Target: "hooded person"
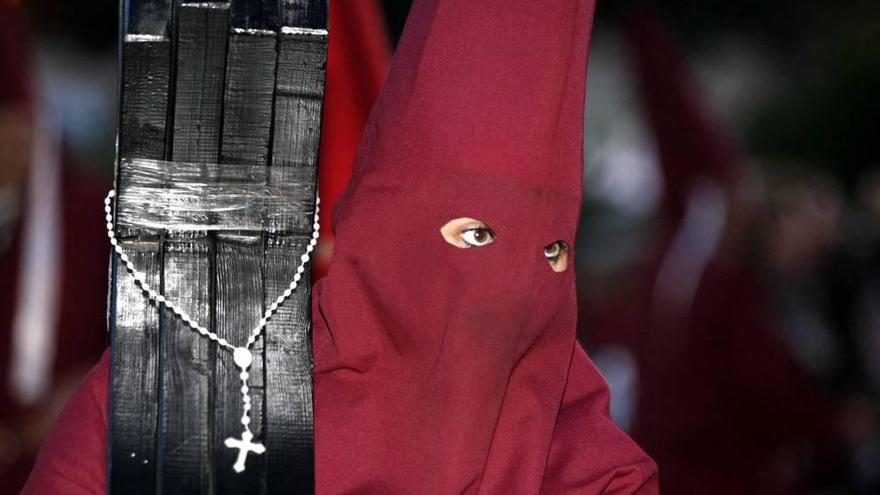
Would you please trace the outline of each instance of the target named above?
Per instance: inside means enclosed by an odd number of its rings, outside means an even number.
[[[580,211],[586,59],[595,0],[556,0],[539,5],[523,0],[416,0],[388,78],[368,122],[351,182],[335,210],[336,247],[328,274],[314,288],[315,413],[316,483],[317,493],[400,494],[657,494],[656,466],[608,417],[608,387],[575,339],[577,322],[572,247]],[[78,399],[92,406],[62,421],[58,429],[72,431],[77,424],[99,425],[106,406],[106,370],[98,368]],[[43,475],[66,454],[57,444],[42,457]],[[103,469],[103,449],[84,455],[78,449],[76,461],[92,457],[95,469]],[[53,487],[38,480],[30,493],[49,493],[35,487]],[[99,487],[63,493],[102,493]]]
[[[654,467],[650,460],[608,419],[606,384],[575,341],[577,319],[574,274],[570,259],[581,204],[586,63],[594,1],[570,0],[541,3],[521,1],[419,0],[414,4],[380,98],[368,122],[352,180],[336,208],[336,249],[329,273],[315,288],[314,318],[317,487],[327,493],[654,493]]]

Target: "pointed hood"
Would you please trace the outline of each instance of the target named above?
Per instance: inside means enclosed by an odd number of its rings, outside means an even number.
[[[626,16],[626,28],[642,93],[662,165],[666,214],[677,220],[683,213],[691,188],[698,179],[711,179],[727,189],[734,187],[743,174],[739,153],[732,138],[720,126],[717,117],[710,112],[702,98],[700,89],[689,70],[683,55],[675,46],[663,24],[659,13],[647,6],[641,5],[630,10]]]
[[[651,485],[653,464],[607,420],[607,387],[575,342],[576,304],[573,269],[553,271],[543,249],[560,240],[573,247],[581,196],[583,116],[587,53],[594,0],[527,1],[523,0],[416,0],[377,105],[368,122],[353,178],[335,210],[336,249],[329,273],[315,286],[313,315],[315,360],[316,476],[318,493],[600,493],[635,493]],[[440,228],[457,218],[477,219],[493,231],[494,243],[462,250],[444,239]]]

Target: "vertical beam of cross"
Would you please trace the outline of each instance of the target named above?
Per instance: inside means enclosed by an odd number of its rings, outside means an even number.
[[[269,162],[276,59],[276,35],[274,31],[256,28],[256,20],[249,18],[254,24],[241,23],[242,11],[254,6],[256,2],[235,0],[231,4],[232,29],[228,41],[220,163],[231,166],[267,166]],[[231,232],[217,233],[216,282],[217,333],[236,345],[245,345],[254,326],[259,322],[265,309],[263,265],[264,253],[264,235],[260,232]],[[241,431],[242,401],[239,372],[230,353],[224,352],[217,356],[214,389],[217,404],[213,435],[217,444],[230,435]],[[248,493],[248,487],[260,486],[264,490],[266,475],[266,456],[248,459],[246,471],[237,474],[230,468],[235,461],[235,452],[229,449],[216,449],[215,454],[217,495]],[[264,340],[262,335],[253,347],[253,361],[249,369],[248,383],[251,397],[250,426],[257,438],[262,437],[264,418]]]
[[[163,495],[208,494],[214,491],[212,459],[214,450],[222,447],[214,444],[210,426],[214,404],[211,390],[215,379],[214,365],[217,349],[213,343],[194,332],[179,318],[166,309],[162,314],[162,333],[160,345],[161,372],[159,434],[159,489]],[[219,153],[229,9],[226,3],[184,3],[177,8],[176,47],[173,118],[169,160],[181,162],[218,163]],[[169,231],[164,242],[164,266],[161,292],[202,325],[214,329],[214,236],[202,231]]]
[[[111,367],[111,414],[108,439],[110,447],[108,492],[129,495],[152,495],[156,491],[159,345],[159,311],[144,298],[140,288],[134,286],[124,268],[114,255],[111,265],[111,286],[109,316],[110,341],[113,348]],[[172,7],[172,0],[129,0],[124,3],[121,34],[122,59],[120,88],[119,159],[135,157],[164,160],[168,102],[170,90],[172,43],[167,36]],[[119,228],[116,233],[122,247],[146,275],[147,282],[158,287],[162,264],[160,232],[153,230]],[[116,187],[117,193],[125,190],[124,177],[120,176]]]
[[[311,291],[298,289],[270,322],[266,331],[267,395],[266,444],[269,451],[269,472],[268,485],[271,493],[314,493],[314,444],[312,398],[311,325]],[[272,167],[280,169],[273,179],[311,184],[309,196],[315,196],[327,43],[327,32],[282,30],[279,41],[273,137]],[[267,236],[266,259],[266,295],[278,294],[293,277],[296,266],[289,261],[289,253],[303,253],[310,239],[313,219],[309,214],[293,218],[293,229]],[[306,289],[310,282],[310,269],[299,285]]]
[[[314,493],[310,294],[307,276],[266,328],[264,341],[256,343],[250,381],[254,437],[237,439],[239,452],[224,448],[226,438],[241,431],[240,380],[229,355],[195,334],[170,313],[152,306],[114,259],[110,309],[113,359],[110,429],[110,492],[127,494]],[[307,195],[314,198],[327,42],[325,0],[231,0],[224,2],[181,3],[177,0],[124,0],[119,157],[229,164],[265,164],[283,171],[270,179],[309,185]],[[305,213],[268,227],[262,235],[238,232],[176,232],[118,227],[117,238],[147,280],[199,322],[237,344],[243,344],[265,307],[284,291],[297,269],[292,260],[305,251],[311,232],[312,215]],[[116,193],[125,192],[126,177],[119,174]],[[265,456],[253,456],[260,448],[256,438],[267,444]],[[248,467],[237,476],[230,466]]]

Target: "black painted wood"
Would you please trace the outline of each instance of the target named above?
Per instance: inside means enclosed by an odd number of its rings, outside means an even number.
[[[110,491],[123,494],[305,494],[314,492],[314,482],[309,269],[295,294],[279,309],[255,346],[255,361],[251,369],[252,429],[269,451],[248,457],[246,473],[236,474],[231,468],[237,452],[222,445],[223,439],[241,434],[241,384],[231,354],[193,332],[169,311],[155,308],[114,258],[110,314],[113,355],[110,442]],[[119,157],[229,164],[269,164],[281,171],[270,179],[310,184],[309,197],[314,198],[326,54],[326,21],[326,3],[322,0],[235,0],[231,3],[183,3],[172,7],[172,0],[123,0],[126,35],[123,46]],[[266,232],[176,232],[118,229],[117,234],[136,266],[147,274],[147,280],[194,318],[235,345],[243,345],[264,311],[288,286],[311,235],[312,215],[300,215],[292,229],[269,225]],[[310,29],[280,30],[283,26]]]
[[[111,345],[113,349],[111,364],[111,411],[108,440],[110,447],[108,492],[130,495],[155,494],[158,402],[159,310],[148,303],[141,290],[133,284],[118,258],[113,255],[111,265],[110,315],[108,319]],[[130,31],[123,33],[120,95],[119,158],[137,157],[163,159],[164,155],[171,59],[171,41],[161,34],[166,26],[154,20],[129,23]],[[147,230],[117,229],[117,238],[134,263],[144,271],[147,281],[158,286],[162,264],[160,232]],[[141,2],[133,0],[130,4],[137,12],[147,3],[157,10],[163,2]],[[163,6],[167,19],[170,12],[170,2]]]
[[[158,367],[159,319],[157,309],[148,302],[139,289],[135,287],[125,269],[114,256],[111,292],[111,345],[113,349],[111,369],[111,411],[108,441],[110,445],[110,472],[108,490],[110,494],[147,495],[155,494],[156,451],[158,404]],[[119,241],[132,260],[146,275],[146,281],[158,286],[162,260],[158,236],[151,238],[146,235],[136,235]]]
[[[276,30],[284,26],[317,29],[327,29],[327,0],[231,0],[232,6],[232,22],[235,27],[249,29],[269,29]]]
[[[326,59],[327,34],[298,34],[282,33],[279,43],[278,70],[276,85],[274,134],[272,166],[316,170],[322,106]],[[311,228],[310,223],[298,232],[305,232]]]
[[[327,0],[276,0],[279,6],[280,14],[280,26],[297,27],[315,29],[327,29],[328,17]]]
[[[314,445],[312,395],[311,326],[311,294],[308,290],[310,279],[308,270],[293,296],[279,311],[267,327],[266,361],[267,365],[266,386],[267,395],[266,437],[269,459],[269,475],[268,484],[270,493],[314,493]],[[272,165],[285,171],[279,180],[309,183],[314,187],[309,194],[314,198],[323,95],[327,40],[327,35],[282,33],[280,37],[276,86]],[[304,215],[295,222],[293,231],[270,233],[266,247],[266,282],[267,304],[271,302],[272,295],[280,293],[294,276],[299,252],[304,252],[312,232],[312,216]]]
[[[244,31],[236,27],[230,35],[226,71],[221,164],[267,166],[271,133],[276,55],[276,34],[272,31]],[[264,252],[262,234],[226,232],[217,234],[216,282],[217,333],[236,346],[245,346],[253,328],[263,316],[264,298],[262,263]],[[216,359],[216,417],[214,425],[215,445],[222,445],[223,439],[233,436],[237,438],[242,430],[240,421],[242,413],[239,372],[229,352],[221,352]],[[217,494],[266,493],[266,455],[248,455],[246,472],[238,474],[230,470],[239,452],[226,448],[215,449]],[[263,409],[264,397],[263,336],[254,345],[254,361],[251,367],[249,384],[252,402],[251,428],[258,442],[263,440]]]
[[[232,26],[241,29],[248,29],[273,30],[278,28],[279,17],[278,0],[231,0],[232,12]]]
[[[217,163],[219,158],[222,106],[224,87],[227,35],[229,19],[229,3],[183,3],[178,11],[176,76],[174,117],[171,160],[176,161],[186,161],[204,163]]]
[[[161,363],[159,442],[159,488],[163,495],[215,493],[213,455],[218,446],[211,435],[213,419],[216,345],[193,331],[181,320],[168,311],[163,311],[160,349]],[[170,160],[185,162],[218,163],[219,155],[223,92],[229,12],[228,4],[218,3],[181,4],[177,14],[177,45],[174,118]],[[213,236],[203,232],[170,233],[164,245],[164,267],[162,275],[162,291],[169,300],[174,301],[196,321],[210,329],[214,329],[215,309],[213,303],[215,242]]]
[[[125,34],[134,34],[167,36],[169,26],[172,16],[173,0],[129,0],[123,2],[123,25]]]

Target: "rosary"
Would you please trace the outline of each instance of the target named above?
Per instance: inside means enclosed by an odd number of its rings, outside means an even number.
[[[225,439],[225,445],[229,448],[238,449],[239,453],[233,468],[237,473],[244,472],[246,459],[249,453],[262,454],[267,450],[263,444],[253,441],[254,436],[250,428],[251,399],[248,384],[249,375],[248,370],[253,360],[253,354],[251,349],[270,319],[278,309],[295,291],[301,279],[311,255],[317,243],[319,235],[319,210],[320,198],[316,199],[313,229],[312,236],[295,274],[287,289],[267,308],[258,325],[254,327],[245,345],[236,347],[195,321],[187,314],[151,287],[146,281],[146,275],[142,272],[137,271],[127,254],[121,248],[114,232],[112,199],[116,196],[115,190],[111,190],[105,198],[104,204],[107,232],[111,245],[134,279],[135,283],[145,291],[149,300],[158,305],[163,305],[189,326],[194,331],[214,342],[221,348],[232,352],[234,362],[240,370],[243,415],[240,420],[243,427],[240,439],[232,437]]]

